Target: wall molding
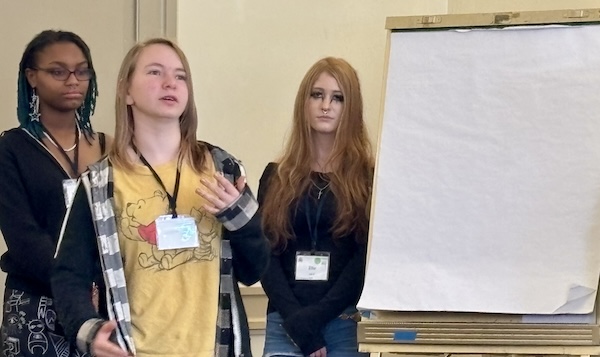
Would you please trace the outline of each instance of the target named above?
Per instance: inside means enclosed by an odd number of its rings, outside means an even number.
[[[136,42],[143,41],[150,38],[157,37],[164,37],[177,40],[177,8],[178,0],[135,0],[134,3],[135,8],[134,13],[135,15],[134,28],[135,38]]]

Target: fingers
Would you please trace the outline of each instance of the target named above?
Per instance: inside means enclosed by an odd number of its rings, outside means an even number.
[[[215,181],[209,180],[203,177],[200,181],[203,186],[196,189],[196,193],[202,197],[208,202],[202,206],[208,211],[213,214],[217,213],[234,202],[240,195],[239,187],[244,188],[245,186],[245,180],[244,178],[243,183],[238,179],[235,186],[230,182],[220,173],[215,173],[214,175]]]
[[[236,197],[239,193],[234,185],[219,172],[213,175],[217,182],[217,184],[210,182],[209,183],[213,184],[213,187],[218,187],[227,192],[225,193],[232,195]]]
[[[317,357],[326,357],[327,354],[326,347],[321,348],[319,351],[316,351],[320,353]]]
[[[246,185],[246,177],[244,176],[240,176],[236,181],[236,187],[239,192],[243,192],[244,189]]]
[[[91,355],[99,357],[128,357],[128,352],[124,350],[118,345],[110,341],[110,337],[114,330],[116,329],[117,325],[115,321],[108,321],[103,324],[96,334],[93,341],[91,345]]]
[[[326,347],[323,347],[318,350],[310,354],[309,357],[326,357],[327,353]]]
[[[103,339],[108,340],[113,331],[116,329],[117,325],[116,321],[111,320],[104,323],[103,324],[98,331],[94,339],[94,341],[98,340],[99,339]]]

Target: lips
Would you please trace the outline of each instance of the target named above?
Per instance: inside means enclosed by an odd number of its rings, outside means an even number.
[[[174,103],[178,102],[177,98],[174,96],[170,96],[170,95],[168,96],[164,96],[159,99],[161,100],[171,102],[176,102]]]
[[[64,94],[64,97],[67,99],[79,99],[83,98],[83,93],[77,92],[68,92]]]

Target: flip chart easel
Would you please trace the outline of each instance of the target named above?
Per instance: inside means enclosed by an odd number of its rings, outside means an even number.
[[[596,308],[590,322],[582,323],[533,323],[525,322],[524,315],[512,314],[449,312],[372,311],[370,317],[364,318],[358,325],[359,350],[378,357],[382,353],[413,354],[437,354],[441,355],[460,354],[576,355],[585,356],[600,355],[600,327]],[[421,31],[451,29],[502,28],[514,26],[577,25],[600,25],[600,9],[574,9],[572,10],[456,15],[441,15],[398,17],[387,18],[386,25],[388,32],[388,46],[386,52],[386,68],[382,106],[382,114],[385,99],[390,99],[389,95],[385,96],[385,85],[387,81],[387,70],[389,66],[390,36],[395,31]],[[596,306],[598,306],[598,294],[596,294]]]

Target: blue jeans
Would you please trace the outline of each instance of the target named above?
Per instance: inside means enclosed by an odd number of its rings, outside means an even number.
[[[358,353],[357,336],[357,324],[354,320],[337,318],[328,323],[325,327],[323,331],[324,338],[326,342],[327,357],[367,357],[368,353]],[[278,312],[274,312],[267,315],[265,343],[263,357],[301,357],[305,356],[288,335],[282,325],[284,320]],[[344,313],[351,314],[357,310],[348,308]]]

